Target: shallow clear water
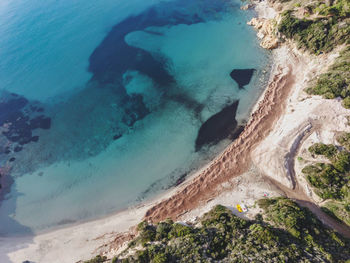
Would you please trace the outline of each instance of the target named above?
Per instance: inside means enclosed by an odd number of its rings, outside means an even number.
[[[0,3],[0,110],[1,138],[0,159],[1,173],[9,173],[15,180],[0,207],[0,235],[11,235],[45,230],[65,224],[98,217],[130,206],[165,190],[205,163],[230,143],[230,139],[218,140],[196,147],[196,138],[203,123],[229,105],[239,100],[236,118],[232,117],[240,123],[246,120],[254,103],[260,95],[268,74],[269,54],[259,47],[254,32],[246,23],[253,14],[239,10],[240,1],[202,0],[142,1],[138,0],[62,1],[13,1],[5,0]],[[229,76],[232,69],[256,69],[248,85],[242,88]]]

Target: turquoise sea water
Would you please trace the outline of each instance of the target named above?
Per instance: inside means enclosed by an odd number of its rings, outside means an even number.
[[[15,235],[45,230],[70,223],[99,217],[133,205],[181,182],[183,178],[208,161],[230,143],[230,136],[222,136],[198,146],[199,131],[205,122],[228,106],[238,102],[237,113],[233,112],[231,127],[246,120],[254,103],[261,93],[268,74],[269,54],[258,46],[254,30],[245,24],[254,14],[239,9],[241,2],[237,0],[114,0],[38,1],[3,0],[0,4],[0,121],[0,173],[10,175],[13,180],[0,206],[0,235]],[[229,76],[233,69],[256,69],[249,84],[242,88]]]

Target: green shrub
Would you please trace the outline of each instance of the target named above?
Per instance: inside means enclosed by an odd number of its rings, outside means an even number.
[[[276,201],[275,199],[271,199],[265,198],[266,199],[261,199],[257,201],[258,206],[264,209],[266,209],[271,205],[275,203]]]
[[[293,16],[291,11],[286,11],[283,15],[282,19],[278,26],[278,30],[282,33],[288,38],[292,38],[304,30],[305,30],[309,27],[312,22],[311,21],[303,20],[298,19]]]
[[[263,204],[262,208],[268,212],[269,218],[273,223],[284,228],[293,236],[299,238],[301,234],[300,232],[301,228],[300,227],[306,220],[306,215],[305,211],[290,200],[283,198],[277,198],[272,200],[275,202],[271,202]]]
[[[154,257],[152,262],[157,263],[164,263],[168,262],[168,258],[165,253],[158,253],[160,254],[156,254]]]
[[[324,212],[325,212],[333,217],[339,219],[350,226],[350,152],[348,151],[350,148],[350,133],[343,133],[337,136],[337,141],[347,150],[338,151],[334,146],[322,144],[315,144],[309,148],[309,151],[315,154],[321,154],[327,156],[331,163],[316,163],[312,165],[307,165],[302,169],[302,173],[304,173],[309,184],[314,187],[315,193],[323,199],[335,200],[337,201],[329,201],[323,208]]]
[[[306,93],[317,95],[321,95],[327,99],[332,99],[338,97],[342,97],[343,101],[342,105],[346,108],[350,108],[350,48],[348,45],[340,54],[340,56],[336,60],[334,64],[330,67],[327,73],[321,74],[317,80],[314,85],[306,89]],[[350,28],[348,33],[350,36]]]
[[[346,150],[350,151],[350,133],[349,133],[343,132],[345,133],[342,133],[336,137],[336,139]]]
[[[148,227],[148,223],[145,221],[143,221],[139,223],[137,227],[137,231],[142,231]]]
[[[278,30],[288,38],[293,39],[297,42],[300,48],[304,48],[309,50],[313,53],[318,54],[321,52],[330,52],[335,46],[346,43],[349,43],[350,37],[350,24],[345,20],[346,16],[342,8],[343,6],[318,7],[318,12],[323,12],[327,15],[332,13],[333,16],[328,18],[320,18],[312,20],[296,18],[293,14],[292,9],[283,13],[281,21],[278,26]]]
[[[350,109],[350,97],[348,96],[344,98],[343,103],[343,107],[347,109]]]
[[[217,206],[203,216],[199,223],[200,227],[185,226],[171,222],[162,222],[155,225],[150,225],[143,223],[138,237],[133,241],[138,244],[141,233],[147,229],[163,229],[167,233],[169,225],[173,227],[169,232],[169,239],[163,238],[158,241],[149,241],[143,249],[130,248],[124,252],[129,253],[129,249],[136,249],[136,253],[126,254],[127,258],[121,260],[122,263],[147,262],[153,263],[176,262],[207,262],[311,262],[317,257],[317,262],[343,262],[350,257],[350,242],[326,227],[307,209],[301,207],[291,200],[284,198],[272,198],[257,201],[265,210],[264,217],[269,221],[263,221],[263,216],[254,222],[242,219],[234,215],[230,210],[223,206]]]
[[[343,174],[349,171],[350,167],[350,153],[345,151],[342,151],[338,153],[332,162],[333,165],[336,170]]]
[[[141,263],[149,263],[150,261],[149,254],[147,249],[143,250],[140,250],[136,252],[137,261]]]
[[[333,217],[337,218],[338,220],[343,222],[350,226],[350,204],[345,202],[336,202],[330,201],[325,204],[323,208],[326,213],[331,215]]]
[[[103,263],[107,261],[107,257],[99,255],[94,258],[84,262],[85,263]]]
[[[183,237],[192,233],[192,228],[188,226],[183,225],[183,224],[176,223],[174,224],[173,224],[172,228],[168,235],[169,240],[170,239],[176,237]]]
[[[322,143],[316,143],[311,146],[308,149],[310,153],[318,155],[322,155],[328,158],[329,159],[335,156],[336,153],[338,152],[336,147],[334,145],[330,144],[327,145]]]
[[[315,192],[323,199],[341,199],[342,195],[340,190],[346,181],[346,179],[342,173],[341,173],[331,164],[318,163],[314,165],[309,165],[303,168],[302,171],[306,176],[307,181],[315,188]]]
[[[338,18],[344,18],[349,17],[350,13],[349,2],[348,0],[336,0],[338,1],[333,1],[333,4],[330,6],[325,5],[321,5],[318,7],[318,11],[320,15],[329,16],[334,16]]]
[[[167,222],[162,222],[158,224],[156,230],[156,235],[155,239],[158,240],[165,239],[163,238],[168,238],[168,236],[169,232],[172,230],[172,224],[171,224]]]
[[[156,237],[156,230],[154,226],[142,223],[142,227],[138,227],[138,229],[142,229],[138,231],[140,231],[140,241],[142,244],[146,243],[150,241],[154,241]]]

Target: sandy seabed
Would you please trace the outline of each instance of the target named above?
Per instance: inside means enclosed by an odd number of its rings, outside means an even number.
[[[300,52],[290,43],[285,43],[273,51],[274,63],[268,86],[253,110],[249,121],[241,135],[214,160],[192,176],[183,184],[141,205],[107,217],[27,238],[0,238],[0,262],[21,262],[28,260],[38,263],[43,262],[75,262],[88,259],[100,253],[111,257],[123,248],[123,243],[133,237],[134,226],[144,219],[155,222],[169,217],[175,220],[192,222],[217,204],[228,206],[236,213],[234,208],[237,203],[244,203],[249,207],[249,211],[241,216],[251,218],[260,210],[253,205],[255,201],[266,195],[271,196],[286,195],[297,200],[315,212],[323,222],[345,235],[350,236],[350,230],[320,212],[317,206],[319,202],[300,175],[301,165],[294,162],[295,157],[305,153],[306,146],[319,141],[329,143],[334,141],[334,134],[338,131],[350,131],[346,118],[350,113],[341,106],[341,102],[323,99],[317,96],[308,96],[304,91],[310,80],[327,69],[326,65],[330,65],[337,55],[337,51],[317,57]],[[277,14],[265,1],[257,4],[256,9],[260,18],[274,18]]]

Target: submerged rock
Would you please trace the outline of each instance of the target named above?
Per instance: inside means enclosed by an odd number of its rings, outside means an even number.
[[[7,147],[4,152],[6,154],[10,154],[11,152],[8,147]]]
[[[14,149],[14,152],[18,152],[22,150],[24,148],[20,146],[16,146]]]
[[[39,136],[33,136],[32,133],[34,129],[50,129],[51,125],[51,118],[41,114],[40,115],[36,112],[43,112],[45,108],[38,108],[37,102],[31,102],[19,95],[15,94],[2,93],[0,103],[0,127],[1,125],[0,139],[7,145],[12,145],[0,149],[0,153],[3,153],[7,155],[13,154],[13,156],[9,156],[9,162],[13,162],[17,159],[17,154],[24,149],[23,145],[33,142],[37,142],[39,140]]]
[[[177,186],[181,184],[185,181],[187,174],[187,173],[183,174],[176,180],[175,186]]]
[[[39,136],[33,136],[31,139],[32,142],[38,142],[39,138]]]
[[[234,138],[238,136],[241,130],[241,127],[237,127],[237,122],[235,118],[238,105],[240,101],[235,101],[235,102],[221,110],[221,111],[210,117],[207,121],[203,123],[199,130],[195,143],[195,150],[198,151],[205,145],[216,143],[226,138]]]
[[[32,130],[35,129],[39,128],[44,129],[50,129],[51,125],[51,118],[41,115],[31,120],[30,121],[30,127]]]
[[[122,134],[117,134],[113,136],[113,140],[117,140],[122,137]]]
[[[143,96],[139,94],[133,94],[133,95],[129,97],[124,105],[124,112],[125,114],[122,119],[125,124],[130,127],[134,125],[135,122],[142,119],[151,112],[149,110],[146,106],[143,101]]]
[[[8,100],[0,103],[0,125],[2,125],[7,122],[8,118],[8,115],[19,111],[25,107],[27,105],[28,101],[27,99],[20,97],[17,96],[19,95],[11,95],[15,97],[16,98],[10,99]]]
[[[249,84],[254,73],[255,69],[234,69],[230,74],[231,78],[238,83],[239,89],[243,89],[243,85],[244,86]]]

